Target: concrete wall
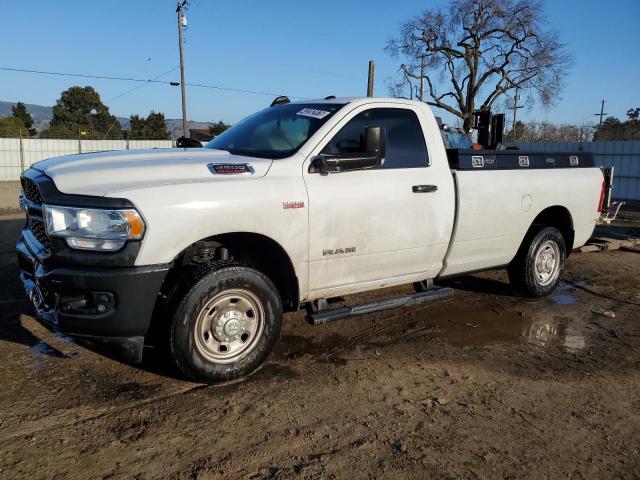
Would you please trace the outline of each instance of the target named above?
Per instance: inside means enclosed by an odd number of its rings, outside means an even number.
[[[596,165],[604,167],[615,167],[612,197],[617,200],[640,200],[640,141],[607,141],[605,142],[556,142],[522,143],[516,144],[519,148],[534,151],[554,151],[558,152],[585,151],[593,153]]]
[[[42,139],[25,139],[21,140],[16,138],[0,138],[0,181],[13,181],[18,180],[22,169],[28,168],[32,163],[49,158],[72,154],[114,150],[164,148],[171,148],[175,144],[170,140],[132,140],[128,141],[122,140],[80,140]]]

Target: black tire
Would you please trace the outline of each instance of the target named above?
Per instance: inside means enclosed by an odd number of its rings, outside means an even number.
[[[507,269],[510,282],[515,291],[526,296],[537,298],[548,295],[554,291],[562,277],[564,270],[566,258],[566,247],[563,235],[556,227],[546,227],[529,233],[525,239],[516,256]],[[550,256],[558,257],[551,268],[547,262],[541,262],[544,266],[540,271],[536,267],[536,259],[540,253],[542,255],[551,250]],[[546,270],[552,270],[549,274],[549,278],[546,277]]]
[[[264,362],[279,338],[282,324],[282,304],[278,291],[270,279],[257,270],[243,266],[226,266],[199,273],[193,281],[192,285],[179,300],[171,320],[170,337],[170,349],[177,365],[191,379],[206,383],[216,383],[225,382],[252,373]],[[239,327],[251,318],[258,324],[262,315],[262,330],[256,328],[249,344],[243,346],[244,330]],[[237,358],[210,358],[214,356],[231,355],[237,342],[239,349],[246,348]],[[234,306],[238,304],[238,298],[233,304],[233,296],[239,296],[242,308]],[[233,326],[235,330],[230,334],[226,332],[227,326]],[[231,315],[232,322],[225,320],[227,312]],[[223,343],[230,340],[226,335],[232,335],[231,343]],[[216,328],[224,320],[224,328]],[[224,307],[227,297],[228,305]]]

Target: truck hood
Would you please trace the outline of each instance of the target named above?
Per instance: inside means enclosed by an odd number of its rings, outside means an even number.
[[[53,158],[34,163],[31,167],[44,173],[54,180],[57,188],[63,193],[99,196],[104,196],[120,191],[166,184],[187,183],[207,181],[235,181],[263,177],[268,171],[273,161],[269,159],[232,155],[226,151],[207,149],[164,149],[117,151],[72,155]],[[250,174],[214,174],[207,166],[212,163],[235,164],[249,164],[251,170]]]

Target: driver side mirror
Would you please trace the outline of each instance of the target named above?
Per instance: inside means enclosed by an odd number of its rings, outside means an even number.
[[[363,152],[359,153],[320,154],[312,160],[309,172],[334,173],[353,170],[368,169],[382,165],[386,152],[385,137],[385,127],[371,126],[364,129],[364,139]]]

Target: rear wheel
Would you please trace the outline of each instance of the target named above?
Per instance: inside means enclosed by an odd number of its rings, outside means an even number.
[[[528,235],[515,258],[508,267],[509,280],[515,290],[525,295],[538,298],[549,294],[555,289],[563,274],[566,257],[566,248],[563,235],[556,227],[546,227],[533,234]]]
[[[173,316],[170,335],[171,352],[181,370],[192,379],[209,383],[223,382],[251,373],[262,364],[279,338],[282,322],[282,305],[277,289],[264,274],[251,268],[240,266],[232,266],[206,272],[198,277],[179,303]]]

